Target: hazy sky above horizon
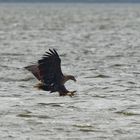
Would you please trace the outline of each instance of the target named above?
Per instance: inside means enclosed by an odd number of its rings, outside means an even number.
[[[130,3],[140,2],[140,0],[0,0],[0,2],[132,2]]]

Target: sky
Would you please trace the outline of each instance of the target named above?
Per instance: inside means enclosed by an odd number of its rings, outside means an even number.
[[[140,2],[140,0],[0,0],[0,2],[117,2],[115,3],[120,2],[132,2],[130,3]]]

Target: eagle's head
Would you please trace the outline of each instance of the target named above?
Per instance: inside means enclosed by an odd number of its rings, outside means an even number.
[[[74,80],[72,81],[76,82],[76,80],[74,76],[73,75],[69,75],[67,76],[68,80]]]

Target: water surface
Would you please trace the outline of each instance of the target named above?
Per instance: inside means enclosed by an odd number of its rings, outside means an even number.
[[[131,5],[127,4],[119,5],[103,5],[65,4],[16,4],[1,4],[0,7],[0,79],[0,139],[9,140],[44,140],[48,139],[75,140],[106,140],[125,140],[140,139],[140,92],[140,31],[140,5]],[[38,81],[27,71],[23,67],[31,64],[39,59],[49,48],[55,48],[59,53],[62,60],[62,69],[64,73],[76,75],[77,83],[69,82],[66,85],[69,90],[77,90],[75,97],[59,97],[58,93],[50,94],[47,92],[38,90],[33,87]]]

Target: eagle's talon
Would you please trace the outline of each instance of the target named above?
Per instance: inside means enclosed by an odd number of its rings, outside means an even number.
[[[74,96],[76,91],[71,91],[73,92],[68,92],[67,95],[71,97]]]

